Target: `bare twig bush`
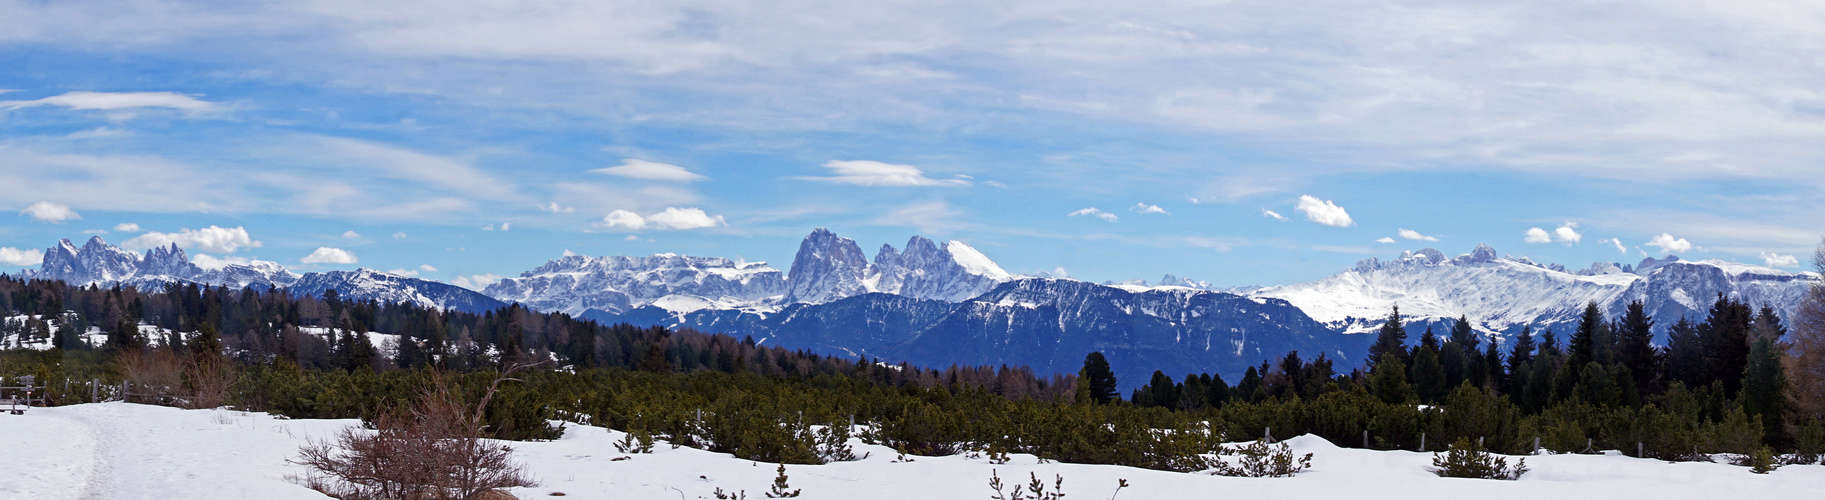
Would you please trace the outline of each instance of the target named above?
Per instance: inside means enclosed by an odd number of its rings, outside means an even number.
[[[508,375],[526,367],[518,365],[499,376],[472,410],[452,387],[453,383],[438,375],[419,396],[411,411],[391,413],[376,419],[374,432],[345,427],[332,441],[309,441],[292,462],[310,467],[311,473],[303,479],[306,486],[342,500],[477,500],[501,497],[500,489],[536,485],[512,459],[512,448],[483,438],[482,412],[503,381],[514,381]]]

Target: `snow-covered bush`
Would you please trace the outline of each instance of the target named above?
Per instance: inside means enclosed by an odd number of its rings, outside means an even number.
[[[1528,471],[1524,459],[1519,460],[1513,467],[1507,466],[1506,457],[1497,456],[1485,450],[1482,445],[1465,438],[1460,438],[1445,452],[1435,453],[1431,472],[1441,477],[1472,478],[1506,480],[1515,480]]]
[[[1309,453],[1296,458],[1288,443],[1269,444],[1264,440],[1258,440],[1248,445],[1232,450],[1237,456],[1237,462],[1233,465],[1219,458],[1212,461],[1215,469],[1211,474],[1235,477],[1290,477],[1310,467],[1313,454]]]

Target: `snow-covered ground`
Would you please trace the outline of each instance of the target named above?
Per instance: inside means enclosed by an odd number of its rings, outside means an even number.
[[[857,453],[871,453],[865,460],[817,466],[786,466],[792,487],[803,490],[803,499],[988,499],[991,469],[1007,482],[1023,484],[1031,471],[1048,480],[1062,474],[1068,498],[1103,499],[1114,493],[1119,478],[1131,484],[1117,499],[1189,498],[1310,499],[1512,498],[1539,499],[1592,498],[1698,498],[1767,499],[1810,498],[1825,490],[1825,466],[1790,466],[1759,476],[1743,467],[1708,463],[1671,463],[1618,456],[1568,455],[1527,457],[1532,471],[1517,482],[1438,478],[1426,472],[1431,454],[1343,449],[1307,435],[1290,441],[1298,453],[1314,452],[1313,469],[1294,478],[1232,478],[1107,466],[1040,463],[1032,456],[1015,455],[1007,465],[962,457],[919,457],[901,463],[890,449],[856,443]],[[324,498],[286,478],[304,471],[286,461],[308,437],[326,438],[354,420],[288,420],[227,410],[187,410],[119,403],[32,409],[23,416],[0,415],[0,499],[125,498],[244,499]],[[692,449],[657,445],[653,454],[619,454],[612,445],[624,435],[601,428],[571,425],[559,441],[514,443],[517,457],[542,485],[512,491],[523,500],[559,494],[578,499],[712,499],[714,490],[746,491],[748,498],[762,499],[775,473],[775,466]]]

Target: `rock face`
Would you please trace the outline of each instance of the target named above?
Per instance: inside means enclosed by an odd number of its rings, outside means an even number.
[[[821,303],[865,293],[867,288],[863,281],[868,269],[868,261],[859,246],[852,240],[838,236],[824,228],[817,228],[802,241],[788,275],[785,303]]]
[[[883,245],[873,264],[867,268],[863,283],[868,290],[915,298],[959,302],[975,297],[1003,282],[1011,280],[1012,276],[978,251],[961,242],[951,241],[940,247],[931,240],[914,235],[907,243],[904,252],[898,252],[890,245]]]
[[[521,303],[534,309],[580,315],[589,310],[617,313],[648,305],[670,296],[696,298],[707,306],[758,301],[782,295],[786,284],[780,272],[761,262],[740,262],[718,257],[696,257],[671,254],[659,254],[646,257],[601,257],[567,256],[549,262],[516,278],[504,279],[484,289],[483,293],[500,300]]]
[[[480,312],[502,307],[504,303],[476,292],[438,282],[390,275],[367,269],[298,275],[273,262],[259,261],[206,270],[190,262],[185,252],[175,245],[151,249],[141,255],[108,244],[97,235],[79,248],[66,238],[47,250],[40,269],[26,272],[25,278],[60,280],[77,285],[128,286],[151,290],[162,289],[167,283],[194,283],[238,289],[250,287],[262,290],[282,287],[295,295],[320,295],[334,288],[343,299],[412,303],[420,306]]]

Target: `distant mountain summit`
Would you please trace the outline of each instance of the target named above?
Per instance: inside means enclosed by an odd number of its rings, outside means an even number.
[[[1770,306],[1784,317],[1794,309],[1810,284],[1818,282],[1818,276],[1714,260],[1689,262],[1672,255],[1664,259],[1645,258],[1638,266],[1599,262],[1582,271],[1568,271],[1563,266],[1538,264],[1526,258],[1498,257],[1495,249],[1481,244],[1470,253],[1451,258],[1432,248],[1406,252],[1396,260],[1367,259],[1341,273],[1314,282],[1260,288],[1247,293],[1251,296],[1286,300],[1332,328],[1349,333],[1366,333],[1376,330],[1396,303],[1404,316],[1417,325],[1466,317],[1481,331],[1498,339],[1518,332],[1524,326],[1565,330],[1576,323],[1587,303],[1595,302],[1614,318],[1632,301],[1641,300],[1661,331],[1683,316],[1700,320],[1719,294],[1757,306]]]
[[[130,286],[145,290],[158,290],[170,283],[196,283],[230,288],[285,289],[295,295],[319,295],[334,288],[343,299],[417,304],[421,306],[477,312],[492,310],[506,305],[500,301],[470,290],[438,282],[387,274],[365,268],[354,271],[336,271],[299,275],[274,262],[253,261],[248,264],[233,264],[217,269],[204,269],[190,262],[185,252],[175,245],[147,250],[142,256],[109,244],[96,235],[79,248],[66,238],[47,250],[39,269],[26,271],[21,277],[33,279],[61,280],[75,285]]]

